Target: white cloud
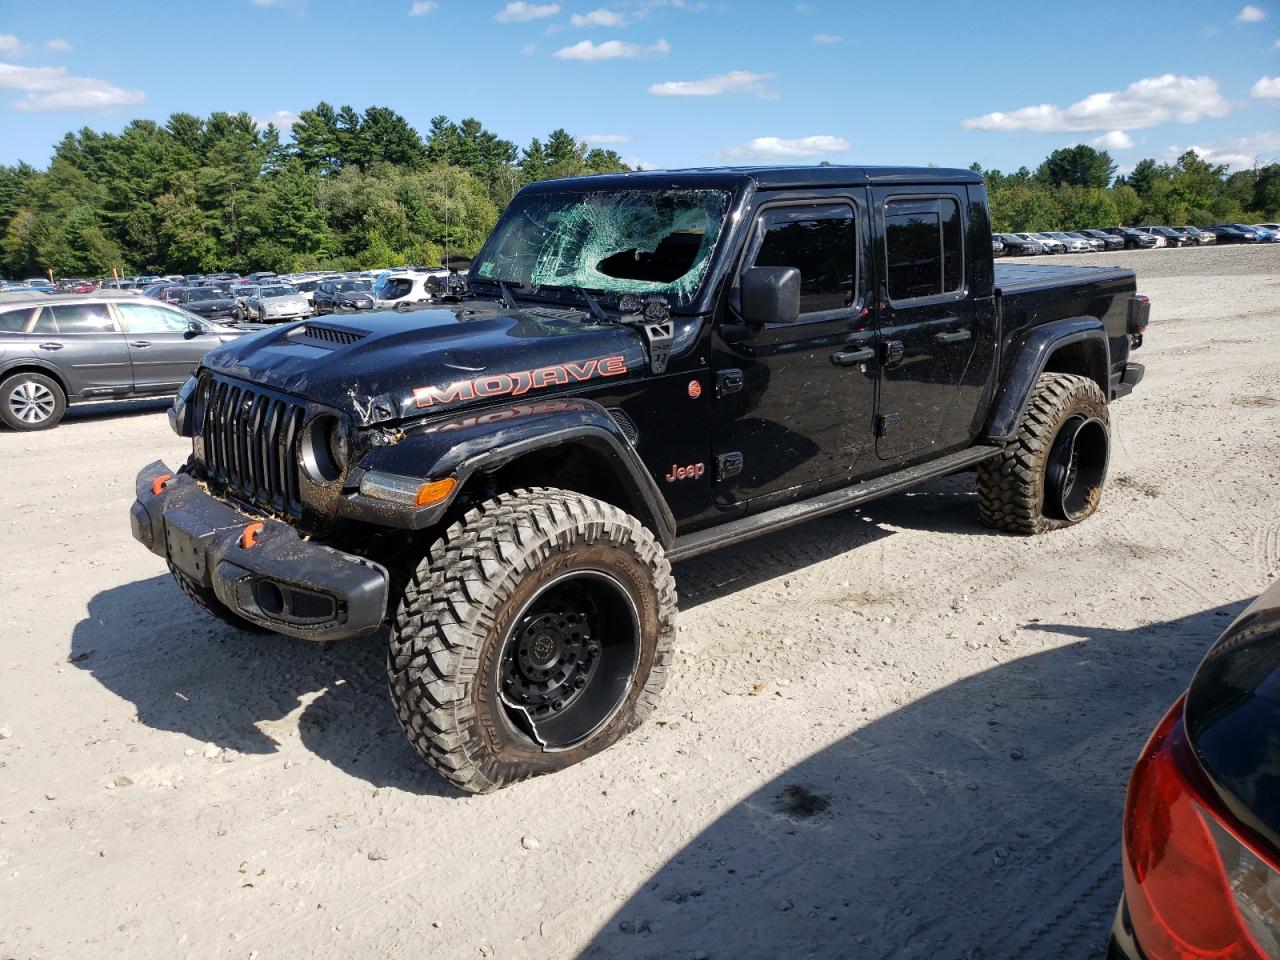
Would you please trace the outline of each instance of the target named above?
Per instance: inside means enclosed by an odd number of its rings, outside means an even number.
[[[600,8],[584,14],[573,14],[569,20],[572,27],[619,27],[625,25],[628,21],[626,16],[622,13],[604,8]]]
[[[273,123],[282,134],[287,134],[300,117],[296,111],[278,110],[272,114],[262,117],[255,117],[254,122],[260,128],[264,128]]]
[[[1137,81],[1122,91],[1093,94],[1065,108],[1047,104],[1026,107],[1010,112],[998,112],[963,121],[966,128],[997,131],[1072,132],[1139,129],[1171,122],[1194,123],[1206,116],[1221,117],[1230,112],[1232,106],[1220,93],[1217,81],[1209,77],[1189,77],[1167,74]]]
[[[811,3],[796,3],[793,8],[796,14],[805,15],[814,13],[816,8]]]
[[[60,38],[55,38],[47,41],[45,45],[48,50],[52,52],[63,53],[69,52],[72,48],[71,44],[67,40]]]
[[[1235,19],[1240,22],[1251,23],[1264,21],[1267,17],[1266,12],[1257,6],[1251,5],[1246,5],[1240,11]]]
[[[13,56],[19,56],[27,50],[27,45],[21,42],[17,36],[10,34],[0,34],[0,55]]]
[[[822,45],[832,45],[842,43],[843,37],[839,35],[820,33],[812,35],[812,42]]]
[[[415,0],[411,6],[408,15],[411,17],[423,16],[429,14],[437,8],[438,4],[435,0]]]
[[[536,43],[528,42],[521,46],[520,53],[525,56],[532,56],[536,54],[538,49]]]
[[[69,75],[64,67],[24,67],[0,63],[0,89],[19,91],[25,95],[12,103],[15,108],[24,111],[103,110],[119,106],[141,103],[146,97],[141,91],[124,89],[101,80]]]
[[[1280,132],[1261,132],[1243,137],[1207,142],[1198,145],[1170,146],[1165,151],[1165,158],[1171,163],[1188,150],[1194,150],[1202,159],[1215,164],[1222,164],[1234,169],[1250,169],[1259,163],[1275,162],[1280,159]]]
[[[784,139],[776,137],[757,137],[747,143],[727,148],[721,153],[730,157],[753,157],[773,159],[807,159],[837,153],[845,153],[851,150],[851,144],[845,139],[829,135],[814,135],[793,139]]]
[[[584,139],[587,143],[593,145],[606,145],[628,143],[632,138],[626,134],[607,134],[595,133],[587,135]]]
[[[1250,89],[1250,96],[1256,99],[1280,102],[1280,77],[1261,77]]]
[[[617,59],[638,59],[664,56],[670,52],[670,46],[665,40],[660,39],[653,45],[648,47],[618,40],[608,40],[597,44],[589,40],[583,40],[576,44],[559,49],[552,54],[555,58],[563,60],[594,61]]]
[[[763,99],[777,99],[778,95],[764,82],[773,79],[774,75],[739,70],[692,81],[669,81],[653,84],[648,89],[651,94],[658,96],[715,96],[731,93],[745,93],[754,95]]]
[[[506,5],[494,18],[497,22],[510,23],[528,22],[553,16],[559,13],[561,8],[558,3],[538,4],[531,4],[521,0],[514,0]]]
[[[1107,150],[1125,150],[1132,149],[1135,145],[1135,141],[1122,130],[1113,130],[1090,141],[1090,145]]]

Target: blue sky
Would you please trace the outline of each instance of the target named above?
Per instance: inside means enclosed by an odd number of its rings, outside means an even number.
[[[424,132],[432,115],[472,116],[519,145],[560,125],[647,167],[766,162],[971,163],[1008,170],[1034,165],[1055,148],[1083,141],[1108,146],[1123,170],[1145,156],[1171,160],[1189,145],[1237,168],[1280,157],[1280,2],[1199,0],[1035,2],[881,2],[722,0],[235,0],[110,3],[103,0],[0,0],[0,163],[46,164],[54,143],[70,128],[118,129],[135,116],[163,121],[172,112],[248,111],[257,118],[287,118],[317,103],[390,106]]]

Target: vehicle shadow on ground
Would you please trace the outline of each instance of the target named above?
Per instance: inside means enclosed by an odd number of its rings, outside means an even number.
[[[896,528],[962,535],[999,536],[979,522],[973,474],[964,473],[932,481],[918,488],[822,518],[814,520],[674,565],[681,610],[689,609],[856,550],[892,535]]]
[[[688,957],[958,958],[1101,957],[1120,889],[1119,842],[1121,808],[1128,772],[1150,729],[1183,689],[1206,647],[1243,607],[1244,602],[1126,631],[1078,625],[1029,624],[1016,642],[1035,647],[1038,631],[1082,636],[1081,642],[1036,653],[977,673],[896,711],[804,760],[727,810],[665,864],[604,924],[581,956],[590,960]]]
[[[172,397],[154,397],[112,401],[83,402],[68,406],[63,423],[71,423],[77,421],[90,421],[108,418],[137,416],[147,414],[154,414],[166,410],[172,403]]]
[[[205,742],[246,754],[272,754],[283,748],[278,739],[293,735],[293,723],[280,721],[301,707],[296,726],[303,745],[312,753],[372,785],[396,787],[417,794],[463,797],[417,757],[401,730],[388,699],[384,669],[386,639],[381,636],[324,646],[280,636],[245,633],[222,624],[194,607],[166,575],[101,592],[89,602],[88,615],[73,631],[69,660],[135,706],[140,724],[189,736],[198,751]]]

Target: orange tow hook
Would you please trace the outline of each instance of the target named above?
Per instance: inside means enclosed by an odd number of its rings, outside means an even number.
[[[260,536],[264,528],[263,522],[254,522],[249,524],[244,528],[239,541],[241,548],[246,549],[250,549],[258,544]]]
[[[153,495],[159,495],[169,481],[174,478],[172,474],[163,474],[153,479],[151,490]]]

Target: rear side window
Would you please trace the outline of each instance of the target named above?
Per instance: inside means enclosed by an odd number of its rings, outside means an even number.
[[[885,223],[888,291],[891,300],[898,301],[932,297],[959,291],[963,285],[964,268],[960,204],[953,198],[891,200],[886,204]]]
[[[383,282],[381,295],[383,299],[392,300],[403,298],[411,292],[413,285],[411,280],[402,278],[390,279]]]
[[[116,328],[105,304],[77,304],[44,307],[32,332],[65,334],[76,333],[94,333],[115,332]]]
[[[854,302],[856,294],[856,240],[853,210],[842,204],[822,206],[777,207],[764,210],[760,219],[762,234],[752,265],[766,267],[796,267],[801,274],[801,294],[800,311],[802,315],[847,308]]]
[[[23,332],[34,308],[28,307],[16,309],[0,312],[0,332]]]

